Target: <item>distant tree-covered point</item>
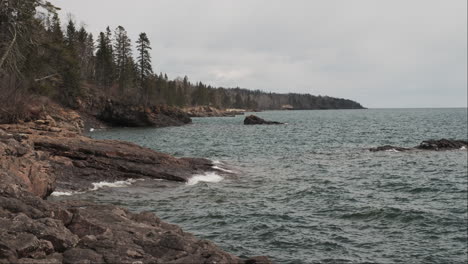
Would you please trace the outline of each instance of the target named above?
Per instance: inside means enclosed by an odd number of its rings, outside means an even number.
[[[266,110],[277,109],[356,109],[364,108],[360,104],[350,100],[304,94],[280,94],[236,88],[226,88],[214,87],[199,82],[191,83],[187,76],[170,80],[165,72],[157,74],[154,67],[150,53],[151,45],[148,35],[143,32],[139,34],[138,39],[134,42],[130,39],[124,26],[118,26],[113,30],[108,26],[96,38],[82,26],[78,27],[76,21],[69,19],[63,25],[57,13],[58,8],[45,0],[1,0],[0,8],[0,115],[11,115],[11,121],[20,118],[23,105],[27,104],[32,95],[42,95],[52,98],[61,103],[72,107],[76,105],[80,98],[97,94],[128,103],[146,106],[161,104],[183,107],[207,105],[223,109],[234,108]]]

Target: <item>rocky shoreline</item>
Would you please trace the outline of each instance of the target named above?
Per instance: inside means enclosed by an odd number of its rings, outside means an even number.
[[[190,107],[181,109],[190,117],[234,117],[237,115],[243,115],[247,111],[243,109],[224,109],[224,110],[209,106],[198,106],[194,107]]]
[[[223,251],[211,242],[198,239],[192,235],[181,230],[178,226],[165,223],[153,214],[145,212],[136,214],[112,205],[101,205],[80,201],[68,201],[54,202],[45,200],[54,190],[67,190],[82,191],[90,188],[92,182],[151,178],[185,182],[192,174],[213,170],[211,161],[197,158],[177,158],[150,150],[131,143],[108,140],[96,140],[85,137],[81,133],[86,126],[77,112],[61,109],[60,114],[48,115],[43,119],[17,124],[0,124],[0,263],[272,263],[267,257],[258,257],[243,259]]]

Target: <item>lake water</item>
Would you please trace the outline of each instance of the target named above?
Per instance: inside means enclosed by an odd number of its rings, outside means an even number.
[[[159,181],[139,181],[130,186],[119,188],[105,188],[72,197],[120,205],[135,211],[152,211],[164,220],[180,225],[184,230],[213,241],[227,251],[240,256],[266,255],[279,263],[467,263],[468,191],[467,150],[435,152],[416,151],[371,153],[367,148],[388,144],[406,147],[416,146],[423,140],[444,138],[467,139],[467,108],[456,109],[392,109],[309,111],[275,111],[255,113],[262,118],[288,123],[275,126],[243,126],[243,115],[232,118],[195,118],[192,125],[157,129],[116,129],[90,133],[93,138],[124,140],[180,157],[204,157],[217,162],[219,167],[234,173],[200,175],[188,184]]]

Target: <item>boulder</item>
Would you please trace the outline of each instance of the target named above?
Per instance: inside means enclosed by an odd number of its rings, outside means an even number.
[[[244,120],[244,125],[268,125],[283,124],[283,123],[272,121],[267,121],[261,118],[254,115],[248,115]]]
[[[375,148],[371,148],[368,150],[372,152],[387,151],[394,151],[401,152],[411,150],[408,148],[399,147],[388,145],[383,145],[385,146],[380,146]]]
[[[456,140],[442,139],[440,140],[427,140],[420,143],[420,145],[416,146],[417,149],[426,150],[433,150],[437,151],[442,150],[452,150],[456,149],[467,148],[468,144],[468,142],[463,140]]]
[[[395,147],[397,146],[386,145],[368,149],[372,152],[387,151],[395,151],[402,152],[400,151],[419,150],[441,151],[448,150],[452,150],[467,149],[468,145],[468,141],[460,140],[440,139],[442,140],[427,140],[422,142],[417,146],[413,148]]]

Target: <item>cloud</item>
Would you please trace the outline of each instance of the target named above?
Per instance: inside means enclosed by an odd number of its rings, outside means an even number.
[[[436,0],[381,0],[356,0],[352,1],[338,0],[317,1],[313,0],[223,0],[177,0],[142,0],[131,2],[120,0],[54,1],[67,12],[72,12],[79,19],[85,21],[91,31],[97,33],[108,25],[114,28],[118,25],[124,25],[134,41],[140,32],[147,32],[153,45],[152,55],[155,70],[166,72],[172,77],[188,75],[193,82],[199,81],[217,86],[250,88],[276,92],[294,92],[320,94],[354,99],[369,107],[446,107],[467,105],[467,2],[463,0],[444,1]]]

